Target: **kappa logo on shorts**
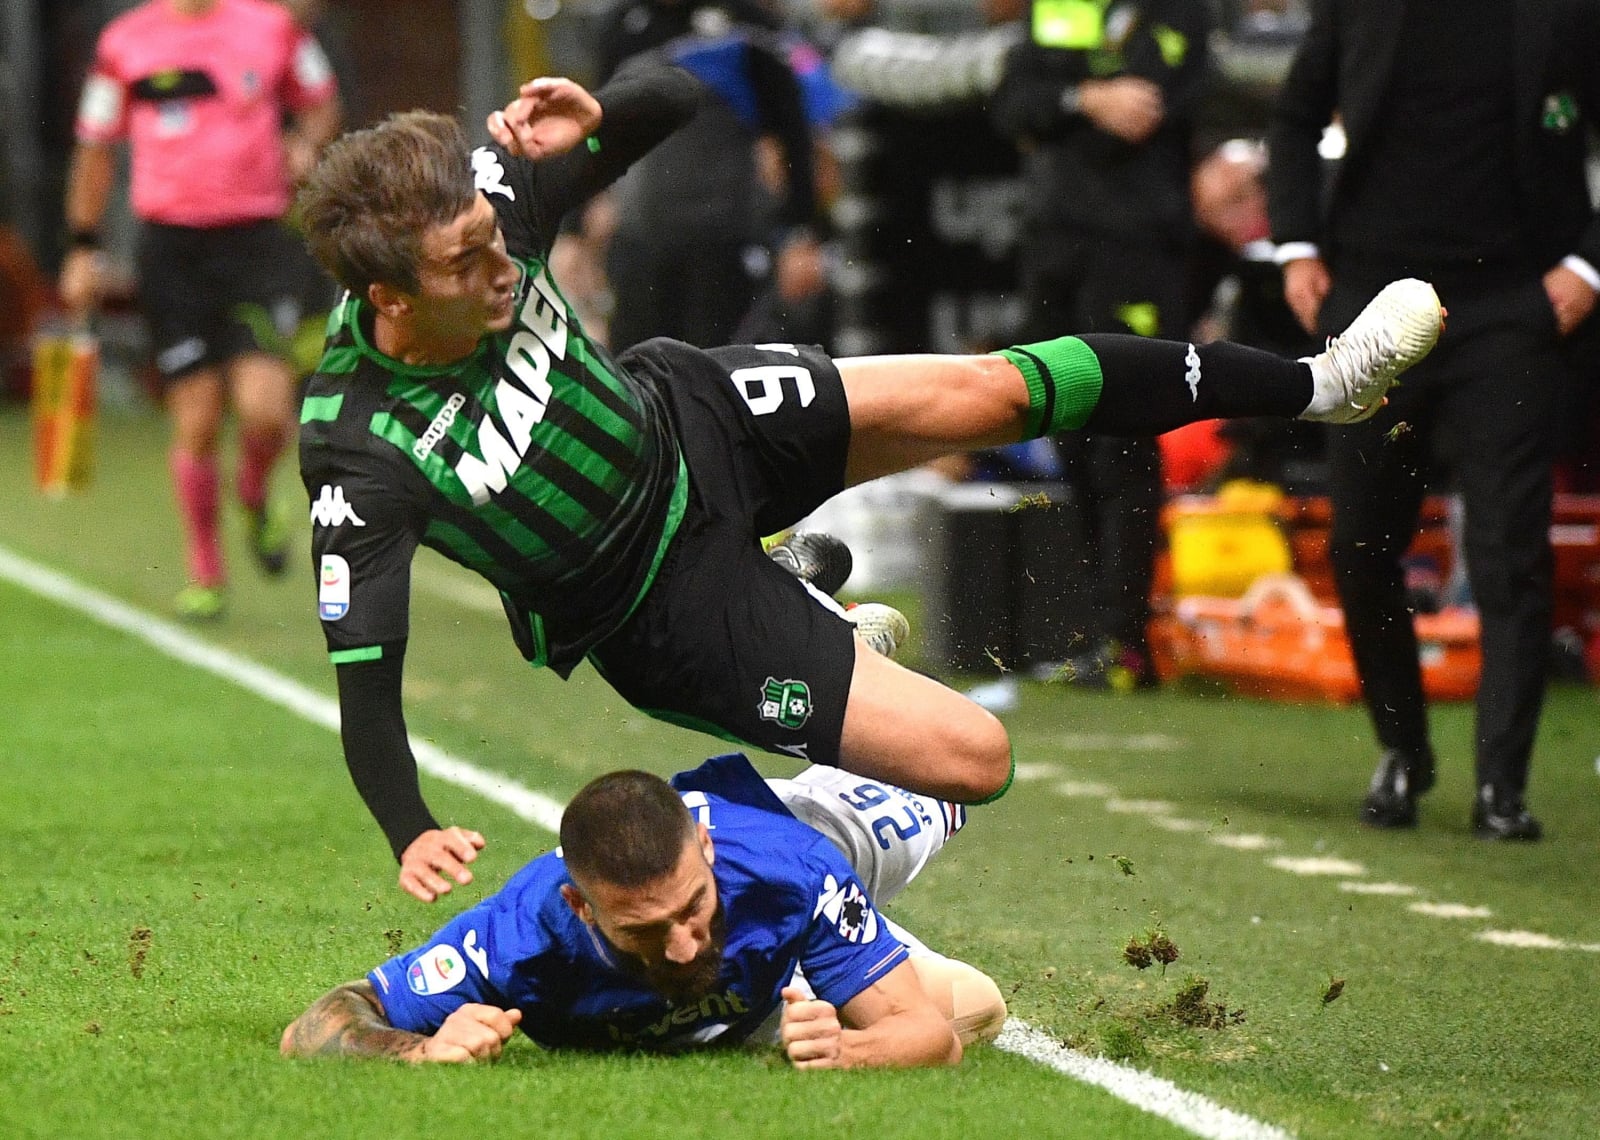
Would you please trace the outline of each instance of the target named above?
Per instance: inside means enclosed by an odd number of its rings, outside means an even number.
[[[763,688],[763,698],[758,706],[759,715],[764,720],[774,721],[782,727],[791,730],[800,728],[807,722],[813,710],[810,688],[805,682],[791,679],[781,681],[769,676]]]

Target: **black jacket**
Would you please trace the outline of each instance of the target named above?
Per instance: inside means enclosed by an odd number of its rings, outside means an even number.
[[[1188,184],[1193,117],[1208,74],[1209,5],[1195,0],[1142,0],[1111,4],[1106,10],[1107,41],[1101,47],[1082,49],[1040,45],[1031,35],[1006,54],[1000,83],[990,100],[990,115],[998,131],[1022,144],[1028,186],[1027,217],[1035,234],[1060,229],[1089,230],[1162,239],[1187,233],[1190,221]],[[1088,79],[1130,75],[1150,80],[1163,90],[1166,118],[1150,139],[1134,145],[1099,129],[1083,114],[1063,107],[1063,93]]]
[[[1407,4],[1431,0],[1313,0],[1312,21],[1281,89],[1270,133],[1269,208],[1275,242],[1308,241],[1327,247],[1326,218],[1351,180],[1361,175],[1373,127],[1382,111],[1394,68],[1397,38]],[[1548,268],[1574,252],[1600,269],[1600,218],[1591,204],[1585,172],[1587,141],[1600,112],[1600,6],[1590,0],[1509,0],[1513,7],[1514,167],[1531,261]],[[1324,187],[1324,166],[1317,149],[1323,130],[1337,110],[1347,137],[1347,150],[1330,186]],[[1419,188],[1420,192],[1446,194],[1449,188]]]

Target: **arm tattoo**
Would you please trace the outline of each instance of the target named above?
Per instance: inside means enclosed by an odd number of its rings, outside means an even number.
[[[299,1057],[341,1055],[416,1060],[427,1037],[392,1027],[370,982],[364,979],[337,987],[316,1001],[290,1028],[290,1054]]]

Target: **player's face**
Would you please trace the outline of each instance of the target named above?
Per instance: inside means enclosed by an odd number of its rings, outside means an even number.
[[[513,323],[515,290],[521,272],[509,257],[494,209],[481,193],[467,210],[450,222],[432,227],[422,237],[422,258],[418,268],[419,291],[413,299],[414,312],[424,334],[481,336],[484,332],[502,332]]]
[[[711,991],[720,972],[725,937],[724,920],[711,867],[711,844],[703,825],[686,844],[675,869],[643,887],[622,887],[603,883],[584,887],[587,918],[624,959],[623,965],[640,974],[674,1005],[697,1001]]]

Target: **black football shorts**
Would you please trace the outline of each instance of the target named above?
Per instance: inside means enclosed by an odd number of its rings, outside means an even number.
[[[843,487],[850,422],[841,379],[831,360],[815,346],[739,346],[703,351],[672,341],[651,340],[623,354],[619,363],[656,385],[668,403],[690,473],[690,495],[685,517],[645,598],[624,626],[590,652],[591,660],[622,697],[652,716],[747,745],[817,763],[836,764],[855,654],[852,629],[835,608],[766,556],[759,539],[794,524]]]

